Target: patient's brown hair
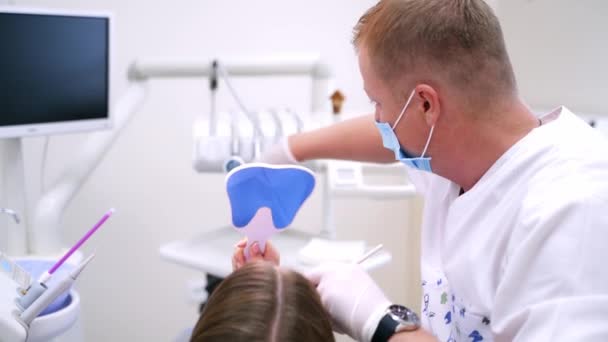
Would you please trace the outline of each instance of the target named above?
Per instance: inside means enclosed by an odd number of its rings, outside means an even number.
[[[261,342],[284,341],[304,342],[313,341],[334,341],[330,319],[323,307],[317,292],[307,279],[297,272],[279,268],[267,262],[251,262],[231,274],[216,288],[210,297],[193,331],[191,342],[238,341],[257,341]]]

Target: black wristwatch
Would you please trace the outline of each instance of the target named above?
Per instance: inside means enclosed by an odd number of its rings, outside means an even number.
[[[387,342],[395,333],[403,331],[412,331],[418,329],[420,326],[420,320],[416,313],[409,309],[401,305],[392,305],[387,309],[386,313],[381,320],[372,338],[371,342]]]

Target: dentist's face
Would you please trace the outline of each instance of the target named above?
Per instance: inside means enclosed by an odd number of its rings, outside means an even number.
[[[404,103],[398,104],[394,96],[395,92],[386,83],[378,77],[373,69],[371,62],[364,46],[361,46],[358,57],[360,72],[364,82],[364,89],[370,100],[375,107],[375,120],[378,122],[387,122],[392,126]]]
[[[364,46],[360,46],[358,58],[360,71],[364,82],[364,89],[370,99],[375,106],[375,121],[383,123],[388,123],[392,128],[412,91],[411,85],[408,89],[399,89],[399,82],[395,82],[395,86],[392,86],[380,77],[375,71]],[[394,131],[402,148],[414,155],[418,155],[422,152],[424,145],[429,133],[429,128],[424,120],[424,110],[422,106],[422,102],[418,95],[415,93],[406,111]]]

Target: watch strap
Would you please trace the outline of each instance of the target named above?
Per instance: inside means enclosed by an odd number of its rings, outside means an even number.
[[[392,318],[388,312],[382,318],[372,338],[371,342],[387,342],[395,333],[397,327],[399,323]]]

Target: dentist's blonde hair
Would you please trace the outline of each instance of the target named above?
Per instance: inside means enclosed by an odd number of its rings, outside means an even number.
[[[514,74],[506,48],[501,27],[492,9],[482,0],[381,0],[361,17],[354,29],[353,43],[358,51],[366,50],[374,70],[385,81],[400,81],[402,77],[419,78],[413,81],[433,82],[438,80],[458,89],[467,89],[467,95],[470,100],[491,100],[495,96],[516,94],[516,83]]]

